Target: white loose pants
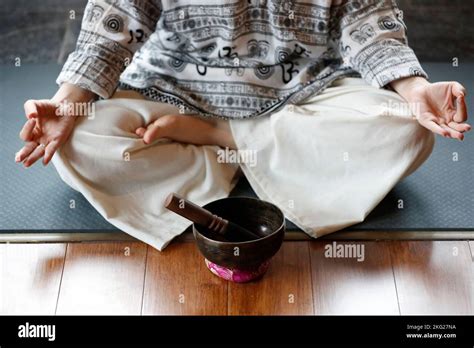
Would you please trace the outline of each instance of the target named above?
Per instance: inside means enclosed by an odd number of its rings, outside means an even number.
[[[287,218],[313,237],[318,237],[362,221],[399,180],[416,170],[428,157],[434,145],[434,136],[413,118],[402,98],[393,92],[368,86],[362,79],[347,78],[337,81],[323,92],[298,105],[290,105],[268,117],[229,121],[236,144],[244,159],[251,153],[252,162],[240,161],[240,167],[258,196],[279,206]],[[161,140],[147,146],[134,134],[135,129],[151,122],[162,115],[179,113],[176,107],[151,101],[132,91],[117,91],[113,98],[96,102],[95,118],[79,120],[71,138],[55,156],[53,162],[61,178],[85,197],[109,222],[125,232],[161,250],[190,224],[187,220],[165,209],[162,202],[170,192],[176,192],[200,205],[228,196],[237,181],[239,163],[222,163],[218,159],[218,146],[197,146]]]

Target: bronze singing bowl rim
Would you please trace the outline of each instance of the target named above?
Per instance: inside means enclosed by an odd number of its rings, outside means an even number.
[[[274,231],[263,237],[256,239],[247,241],[235,242],[228,242],[215,240],[208,237],[201,232],[199,230],[193,222],[193,232],[199,234],[199,237],[204,239],[209,242],[214,243],[218,245],[241,245],[250,244],[262,241],[271,237],[285,229],[285,217],[281,209],[274,204],[270,202],[256,198],[243,196],[233,196],[235,197],[230,197],[222,198],[208,203],[203,207],[206,207],[210,204],[219,203],[217,202],[224,201],[244,199],[266,204],[270,205],[278,211],[282,218],[282,223]]]

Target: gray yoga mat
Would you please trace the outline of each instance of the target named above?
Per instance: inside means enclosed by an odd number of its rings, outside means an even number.
[[[27,99],[50,98],[56,89],[54,82],[60,68],[56,65],[28,65],[23,67],[0,66],[0,141],[1,145],[0,160],[1,178],[0,195],[0,234],[19,233],[118,232],[116,228],[103,219],[79,193],[66,186],[60,179],[52,166],[44,167],[40,164],[27,169],[14,163],[15,152],[20,148],[22,143],[17,136],[24,122],[23,102]],[[472,183],[472,176],[474,168],[474,133],[468,135],[465,141],[461,142],[437,137],[435,149],[428,161],[416,172],[398,184],[376,208],[364,222],[346,229],[356,231],[474,231],[474,189]],[[457,80],[464,84],[470,93],[474,94],[474,64],[461,64],[457,69],[448,64],[423,64],[433,81],[446,80]],[[245,179],[240,181],[232,195],[255,195]],[[470,114],[474,118],[472,98],[468,98]],[[296,230],[295,226],[288,222],[288,230]],[[399,199],[403,200],[403,209],[398,209]],[[452,160],[457,155],[457,161]]]

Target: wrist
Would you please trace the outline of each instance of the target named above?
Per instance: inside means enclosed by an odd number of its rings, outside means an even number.
[[[419,94],[419,92],[424,90],[431,83],[423,77],[415,76],[404,78],[398,80],[392,81],[390,85],[394,90],[406,100],[409,101],[413,99],[411,98]]]
[[[90,91],[72,84],[67,83],[63,83],[51,100],[56,106],[56,116],[62,116],[65,122],[74,122],[77,117],[69,117],[72,116],[88,116],[93,107],[92,103],[97,99],[97,95]]]
[[[57,103],[70,102],[74,103],[79,102],[92,102],[97,99],[97,95],[90,91],[75,85],[68,83],[62,83],[55,95],[50,99],[54,102]]]

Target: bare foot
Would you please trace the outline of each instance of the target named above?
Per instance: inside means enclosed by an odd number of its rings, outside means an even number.
[[[164,115],[148,125],[147,127],[138,127],[135,132],[147,145],[159,138],[165,138],[180,142],[198,145],[215,145],[236,149],[236,146],[230,128],[228,121],[222,120],[206,120],[190,115]]]

